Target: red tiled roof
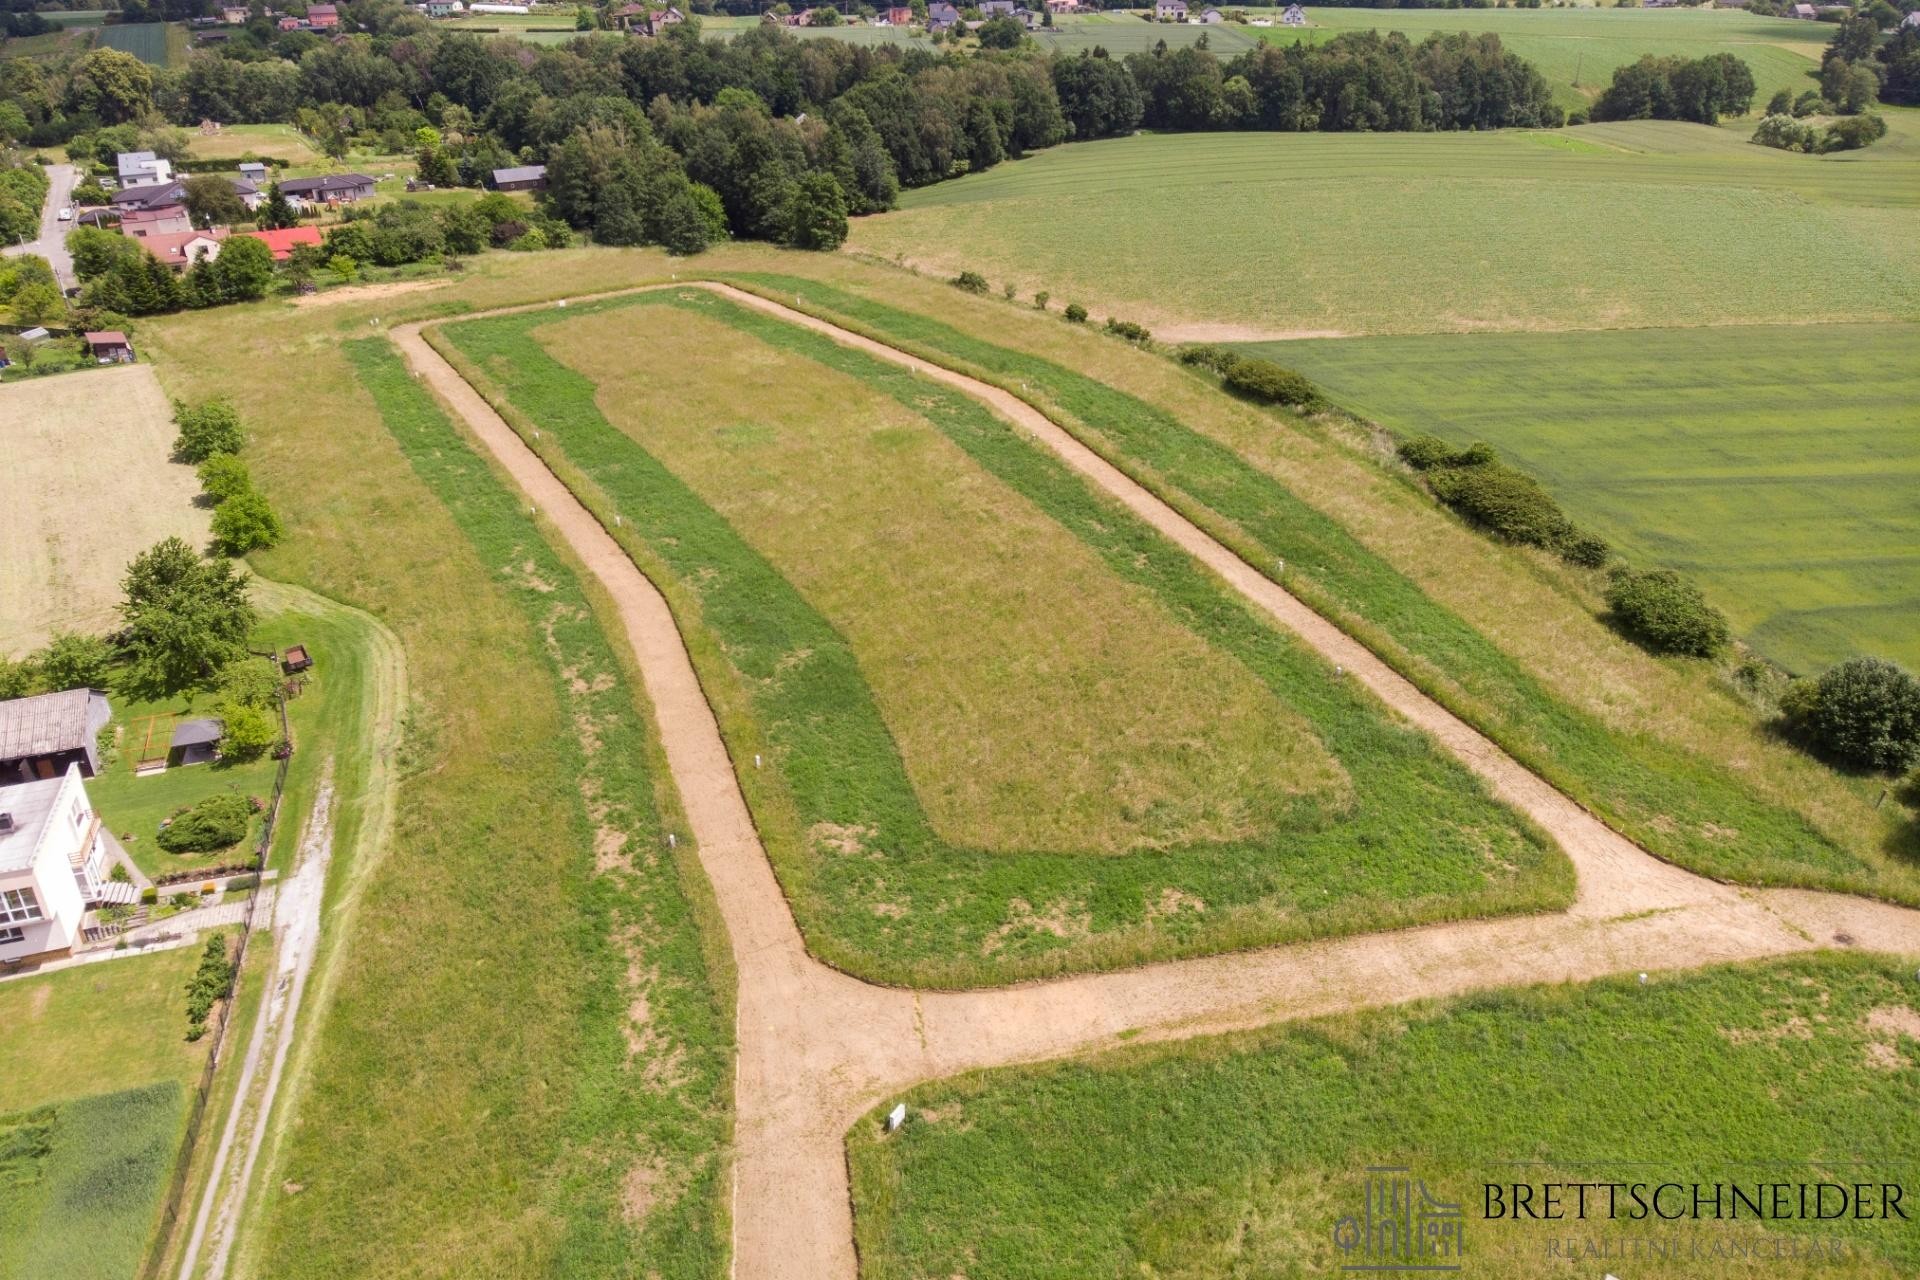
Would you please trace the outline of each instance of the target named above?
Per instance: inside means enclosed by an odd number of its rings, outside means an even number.
[[[90,345],[130,345],[125,334],[119,331],[89,331],[84,334],[84,340]]]
[[[187,254],[187,246],[193,242],[203,240],[222,241],[229,236],[228,228],[214,228],[206,231],[196,230],[151,234],[138,240],[153,256],[170,265],[191,265]]]
[[[322,244],[322,236],[319,227],[305,225],[282,229],[250,231],[241,234],[260,240],[267,245],[275,261],[283,261],[289,258],[295,246],[304,244],[318,246]]]

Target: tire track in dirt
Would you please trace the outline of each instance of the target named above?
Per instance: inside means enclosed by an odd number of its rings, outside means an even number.
[[[865,984],[811,958],[759,842],[716,722],[667,603],[608,533],[483,398],[409,325],[391,332],[410,365],[486,447],[611,594],[636,657],[703,866],[712,881],[738,968],[734,1274],[751,1278],[852,1278],[856,1271],[843,1133],[866,1109],[912,1084],[963,1070],[1056,1057],[1115,1044],[1123,1031],[1148,1039],[1178,1038],[1494,986],[1587,979],[1621,971],[1681,968],[1809,950],[1845,938],[1869,948],[1920,954],[1920,911],[1806,891],[1753,891],[1717,884],[1654,859],[1529,772],[1354,641],[1012,394],[729,285],[702,282],[657,287],[707,289],[964,391],[1025,430],[1438,741],[1559,842],[1577,869],[1579,896],[1568,913],[1450,924],[1196,959],[998,990],[920,993]]]

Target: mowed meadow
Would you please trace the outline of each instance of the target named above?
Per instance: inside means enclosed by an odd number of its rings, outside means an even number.
[[[1803,675],[1859,652],[1876,653],[1920,670],[1920,364],[1920,325],[1882,324],[1580,333],[1399,337],[1272,344],[1247,348],[1307,372],[1344,406],[1402,433],[1431,431],[1461,444],[1484,439],[1548,486],[1575,520],[1599,530],[1634,560],[1677,567],[1700,582],[1746,640],[1773,660]]]
[[[1920,151],[1910,136],[1920,113],[1901,112],[1887,141],[1848,157],[1806,157],[1752,146],[1734,129],[1658,121],[1480,134],[1150,134],[1060,147],[971,176],[903,193],[898,211],[855,221],[853,249],[946,277],[968,268],[1002,284],[1145,324],[1168,337],[1290,338],[1303,336],[1909,319],[1920,311],[1920,260],[1909,248],[1920,229]]]
[[[876,1110],[848,1134],[864,1280],[968,1274],[1016,1280],[1148,1275],[1214,1280],[1248,1276],[1337,1274],[1368,1259],[1335,1246],[1335,1224],[1364,1214],[1367,1166],[1397,1166],[1463,1215],[1463,1274],[1506,1280],[1613,1272],[1701,1280],[1910,1277],[1920,1265],[1920,1229],[1912,1217],[1814,1222],[1635,1221],[1599,1217],[1522,1223],[1486,1219],[1484,1184],[1540,1182],[1734,1184],[1771,1182],[1904,1183],[1920,1153],[1920,1132],[1909,1119],[1920,1100],[1920,1003],[1910,966],[1868,957],[1830,956],[1661,977],[1643,988],[1629,976],[1578,986],[1524,989],[1359,1013],[1236,1036],[1120,1050],[1090,1060],[992,1071],[926,1085],[908,1094],[906,1127],[886,1136]],[[1586,1254],[1588,1240],[1611,1242],[1612,1255]]]
[[[434,339],[497,403],[670,596],[737,760],[766,760],[741,776],[762,835],[813,950],[833,963],[884,980],[966,986],[1451,916],[1544,908],[1566,900],[1571,875],[1563,858],[1425,738],[1391,722],[1367,694],[1260,619],[1174,549],[971,398],[828,339],[698,291],[670,291],[450,325]],[[638,325],[687,359],[655,369],[618,358],[614,338]],[[1419,832],[1421,858],[1383,857]]]

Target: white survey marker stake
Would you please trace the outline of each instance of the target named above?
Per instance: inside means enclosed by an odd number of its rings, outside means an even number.
[[[904,1123],[907,1113],[907,1109],[905,1103],[899,1103],[887,1114],[885,1122],[885,1130],[889,1133],[897,1131]]]

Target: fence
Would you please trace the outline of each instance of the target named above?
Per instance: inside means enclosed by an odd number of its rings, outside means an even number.
[[[141,1273],[142,1280],[159,1280],[162,1265],[178,1224],[196,1150],[233,1011],[239,978],[261,900],[262,875],[256,875],[241,924],[238,946],[232,959],[229,980],[210,1033],[212,1042],[192,1098],[188,1121],[162,1208],[159,1225]],[[265,807],[262,829],[256,849],[256,870],[264,874],[292,757],[290,749],[281,754],[270,799]],[[284,742],[291,746],[292,738],[284,691],[276,695]]]

